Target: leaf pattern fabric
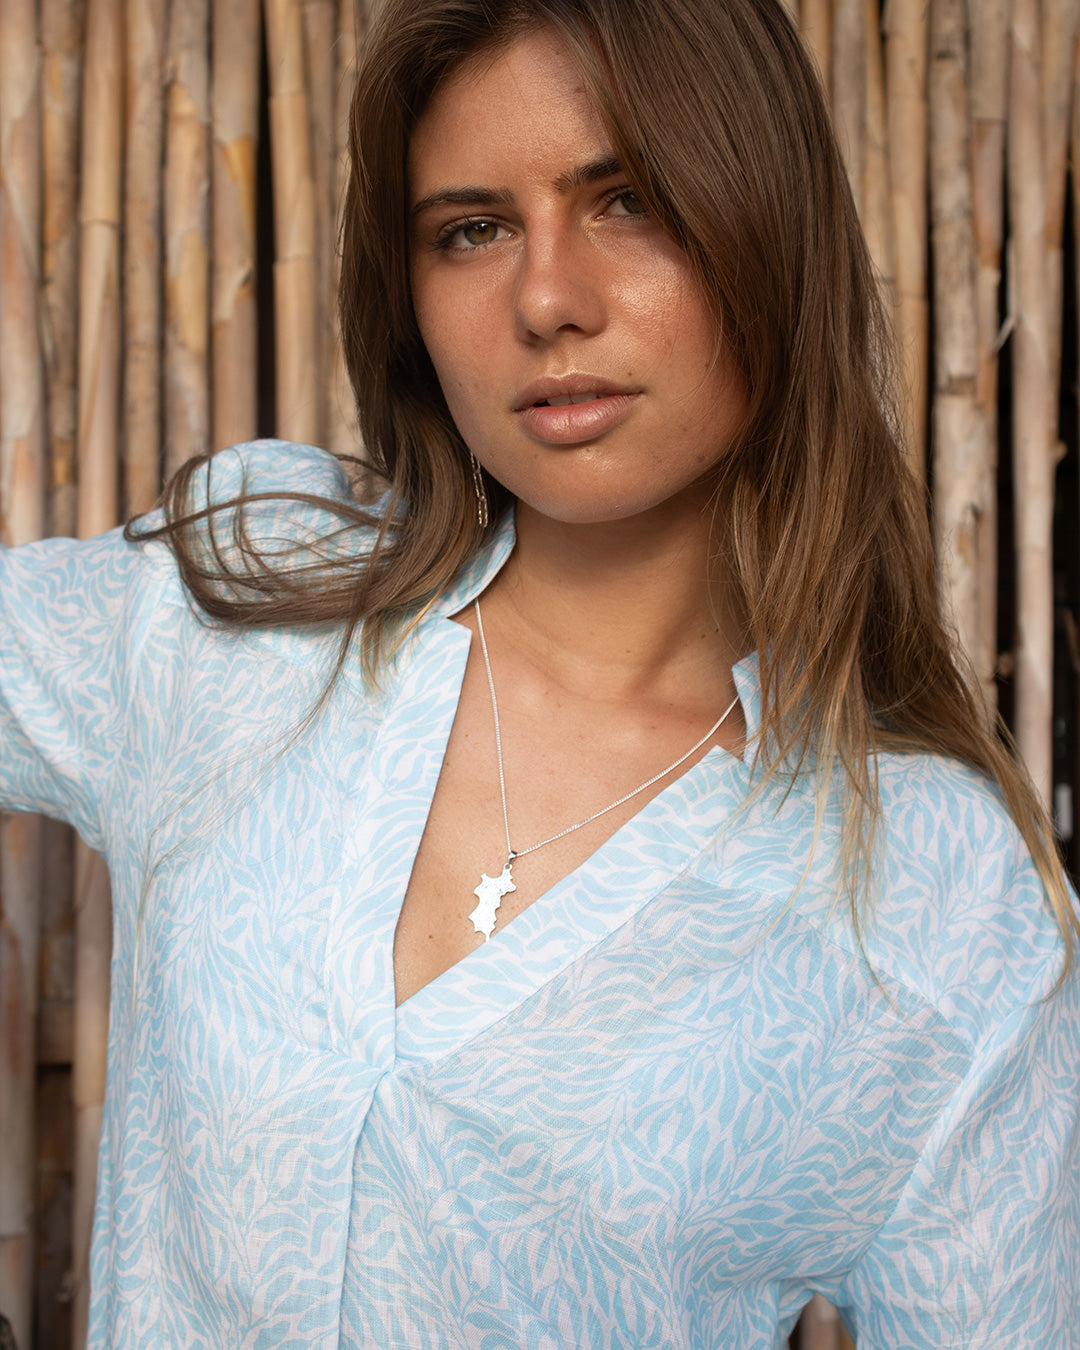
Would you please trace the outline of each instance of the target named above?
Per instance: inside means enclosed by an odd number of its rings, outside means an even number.
[[[787,794],[754,791],[750,765],[715,749],[647,805],[591,858],[459,964],[395,1009],[393,932],[454,716],[470,635],[450,619],[489,583],[514,546],[510,521],[422,620],[373,694],[352,657],[320,716],[305,723],[337,655],[334,632],[223,630],[193,611],[164,545],[125,543],[119,531],[85,543],[53,540],[0,554],[0,803],[69,819],[108,860],[114,884],[115,934],[108,1084],[92,1257],[91,1345],[98,1347],[313,1347],[757,1350],[780,1346],[814,1290],[837,1302],[863,1350],[1080,1347],[1080,979],[1051,997],[1061,948],[1027,852],[995,792],[969,769],[928,755],[881,756],[882,830],[862,948],[836,895],[842,804],[799,780]],[[239,490],[347,495],[337,462],[314,448],[264,441],[214,457],[200,491],[221,502]],[[266,548],[364,551],[365,536],[310,505],[275,500],[248,507],[248,532]],[[734,671],[751,737],[759,719],[755,662]]]

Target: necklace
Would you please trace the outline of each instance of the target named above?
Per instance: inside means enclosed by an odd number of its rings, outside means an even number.
[[[512,864],[517,858],[536,851],[582,828],[625,803],[679,767],[709,740],[724,722],[738,701],[737,695],[709,730],[679,758],[620,798],[583,819],[528,847],[515,850],[511,845],[498,705],[479,602],[475,599],[474,608],[491,701],[495,734],[495,741],[507,857],[501,874],[493,878],[482,872],[480,884],[472,892],[478,897],[478,904],[469,916],[476,933],[483,933],[486,942],[495,928],[497,911],[504,895],[517,889],[512,877]]]

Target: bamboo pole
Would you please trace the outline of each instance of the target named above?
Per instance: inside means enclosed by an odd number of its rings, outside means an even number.
[[[124,301],[124,391],[123,430],[125,507],[127,514],[147,511],[157,498],[161,474],[161,345],[162,341],[161,266],[163,107],[162,89],[167,0],[126,0],[127,60],[126,85],[126,153],[124,171],[123,297]]]
[[[979,682],[988,708],[996,705],[998,566],[997,522],[998,360],[1001,295],[1001,263],[1004,240],[1004,177],[1007,59],[1008,0],[971,0],[969,29],[971,84],[973,210],[976,260],[977,326],[977,363],[976,400],[985,431],[988,452],[983,510],[977,525],[978,579],[978,646],[973,655]]]
[[[831,57],[832,29],[830,0],[801,0],[799,26],[802,38],[817,67],[823,88],[827,95],[831,89]]]
[[[116,523],[118,508],[118,439],[120,408],[120,291],[121,153],[123,136],[122,9],[112,0],[87,0],[80,214],[78,373],[78,531],[84,537],[101,532]],[[108,1018],[108,981],[79,978],[96,952],[107,951],[111,943],[107,886],[98,905],[80,904],[76,893],[75,1026],[81,1029],[74,1049],[73,1080],[75,1163],[72,1229],[73,1234],[72,1333],[75,1350],[85,1345],[89,1303],[88,1260],[105,1079],[95,1068],[104,1050],[102,1031]],[[76,849],[77,877],[100,864],[81,842]]]
[[[356,0],[340,0],[337,43],[338,71],[336,82],[334,189],[334,236],[328,299],[329,328],[333,354],[328,364],[327,409],[327,446],[333,453],[357,455],[362,449],[355,404],[345,365],[337,297],[340,281],[340,214],[348,178],[348,121],[356,75],[356,54],[364,27],[358,20]],[[371,485],[366,483],[358,485],[358,490],[366,494]]]
[[[311,166],[308,96],[305,84],[302,19],[299,0],[266,0],[264,8],[270,81],[269,115],[273,169],[275,239],[274,288],[276,319],[276,370],[278,431],[284,438],[315,443],[319,437],[316,308],[316,225],[315,192]]]
[[[1049,416],[1050,340],[1047,293],[1045,168],[1041,129],[1042,99],[1038,0],[1013,0],[1010,28],[1007,168],[1015,302],[1012,336],[1013,400],[1013,445],[1017,584],[1015,737],[1037,789],[1049,807],[1052,790],[1052,699],[1053,599],[1052,536],[1055,437]]]
[[[168,88],[166,102],[164,202],[165,264],[165,362],[164,379],[165,473],[170,476],[187,459],[208,449],[210,434],[209,351],[209,211],[210,169],[209,122],[209,0],[171,0],[167,44]]]
[[[831,33],[832,106],[835,129],[847,170],[852,192],[860,218],[864,218],[864,187],[866,152],[867,77],[866,70],[867,43],[865,30],[866,10],[864,0],[834,0]]]
[[[1047,273],[1048,373],[1049,423],[1053,436],[1057,438],[1064,281],[1064,251],[1063,244],[1068,146],[1078,14],[1077,0],[1041,0],[1041,75],[1044,148]],[[1062,447],[1056,453],[1057,459],[1064,452]]]
[[[935,393],[933,409],[935,537],[943,603],[968,654],[978,649],[977,524],[980,506],[981,470],[985,450],[976,403],[977,333],[968,102],[966,76],[966,36],[964,0],[930,0],[931,61],[929,71],[930,138],[930,193],[934,274]]]
[[[46,464],[44,385],[38,330],[38,293],[41,265],[41,133],[40,64],[35,0],[0,0],[0,249],[3,300],[0,311],[0,541],[11,546],[38,538],[44,533]],[[19,1344],[30,1344],[34,1282],[35,1136],[34,1117],[41,854],[41,821],[35,817],[4,815],[0,817],[0,984],[4,1033],[0,1041],[0,1302]]]
[[[212,177],[212,445],[216,449],[255,438],[257,423],[256,206],[256,158],[258,131],[261,23],[259,0],[215,0],[212,12],[213,34],[212,112],[213,146]]]
[[[78,533],[84,537],[104,531],[116,523],[118,512],[118,456],[120,364],[120,257],[122,130],[122,12],[112,0],[87,0],[87,15],[83,98],[80,219],[78,365]]]
[[[890,176],[890,143],[888,131],[884,82],[884,64],[878,0],[864,0],[865,14],[864,29],[866,41],[866,125],[863,191],[864,215],[863,224],[869,250],[890,315],[894,315],[896,308],[896,278]]]
[[[929,331],[927,232],[927,76],[928,24],[925,0],[888,0],[884,12],[887,109],[894,229],[896,280],[896,326],[904,388],[905,435],[912,466],[920,475],[925,474],[928,391]]]
[[[41,32],[43,52],[42,95],[43,222],[42,229],[42,330],[49,437],[47,525],[52,534],[74,535],[76,526],[77,326],[72,317],[77,314],[79,234],[78,188],[79,176],[79,133],[85,0],[41,0]]]
[[[111,904],[108,872],[104,860],[80,840],[76,843],[75,876],[76,945],[75,974],[75,1005],[72,1088],[75,1117],[73,1214],[73,1296],[72,1341],[74,1350],[81,1350],[86,1343],[89,1301],[89,1254],[96,1185],[97,1160],[105,1097],[109,996],[109,977],[112,939]]]
[[[1073,249],[1075,258],[1080,258],[1080,41],[1074,52],[1074,71],[1070,145],[1070,179],[1072,190]],[[1080,633],[1075,607],[1077,597],[1071,596],[1073,603],[1065,611],[1066,629],[1073,669],[1076,678],[1076,697],[1073,707],[1065,712],[1066,718],[1072,713],[1074,726],[1080,725]],[[1072,767],[1074,788],[1080,785],[1080,738],[1076,740]],[[1080,314],[1080,266],[1075,270],[1075,292],[1071,298],[1076,308],[1076,312]],[[1075,497],[1065,503],[1065,510],[1075,515],[1080,509],[1080,501]],[[1074,836],[1076,831],[1075,819],[1078,803],[1074,797]],[[1074,424],[1074,435],[1078,427]]]
[[[309,101],[311,164],[315,210],[316,318],[317,369],[320,373],[333,371],[333,335],[330,315],[334,306],[333,285],[333,259],[335,248],[335,212],[334,189],[336,139],[335,134],[335,88],[337,69],[335,47],[338,25],[336,0],[302,0],[306,84]],[[325,440],[329,418],[326,402],[328,384],[324,374],[317,387],[318,415],[317,442],[322,445]]]
[[[804,1310],[799,1323],[799,1350],[853,1350],[853,1344],[845,1329],[835,1308],[821,1295],[815,1294]]]

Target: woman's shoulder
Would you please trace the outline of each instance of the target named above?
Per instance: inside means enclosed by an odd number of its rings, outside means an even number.
[[[984,1019],[1049,995],[1061,968],[1061,937],[1041,878],[1022,835],[996,785],[972,767],[938,754],[880,755],[877,768],[880,811],[875,863],[877,877],[872,916],[867,929],[867,944],[940,1009],[967,1024],[972,1036],[984,1028]]]
[[[223,503],[242,495],[298,493],[346,502],[354,500],[350,479],[342,462],[329,452],[312,445],[271,438],[263,438],[222,449],[209,456],[200,464],[191,484],[193,508]]]

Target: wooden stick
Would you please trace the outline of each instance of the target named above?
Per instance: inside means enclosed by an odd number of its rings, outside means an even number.
[[[38,332],[41,220],[41,140],[40,67],[35,0],[0,0],[0,249],[3,301],[0,305],[0,390],[4,399],[0,419],[0,542],[13,545],[41,537],[45,521],[45,426],[44,387]],[[0,1306],[11,1323],[17,1344],[30,1345],[34,1283],[35,1142],[34,1117],[41,854],[39,818],[0,815],[0,1016],[5,1034],[0,1039]]]
[[[1041,130],[1042,96],[1038,0],[1013,0],[1010,28],[1009,105],[1007,159],[1015,305],[1012,336],[1013,376],[1013,440],[1017,587],[1015,735],[1030,774],[1046,805],[1051,803],[1052,769],[1053,570],[1052,560],[1053,474],[1056,438],[1049,419],[1050,341],[1047,296],[1045,168]]]
[[[89,1253],[96,1184],[97,1159],[105,1095],[109,996],[109,977],[112,936],[109,878],[105,862],[79,839],[76,844],[75,920],[76,924],[75,1007],[72,1091],[75,1114],[75,1157],[73,1211],[73,1347],[78,1350],[86,1344],[89,1298]]]
[[[801,1350],[852,1350],[852,1342],[841,1323],[838,1311],[820,1295],[816,1293],[804,1310],[799,1323],[799,1343]]]
[[[888,0],[884,13],[887,106],[896,270],[896,326],[903,380],[906,392],[904,429],[912,466],[921,476],[925,471],[929,341],[927,226],[927,74],[928,26],[925,0]]]
[[[302,0],[302,15],[304,36],[305,76],[309,106],[311,159],[315,211],[316,313],[317,368],[319,372],[333,372],[333,337],[331,315],[334,304],[333,265],[336,217],[334,195],[335,151],[335,90],[337,71],[335,48],[338,24],[335,0]],[[328,382],[325,376],[318,382],[318,444],[324,443],[329,420],[326,405]]]
[[[120,256],[122,132],[123,123],[122,43],[122,12],[112,0],[87,0],[87,15],[83,97],[80,220],[78,374],[78,489],[77,530],[83,537],[104,531],[116,523],[118,512],[118,451],[120,370]]]
[[[834,124],[848,174],[852,192],[861,219],[864,215],[863,191],[866,151],[865,141],[867,80],[866,75],[866,37],[865,30],[866,8],[864,0],[834,0],[832,19],[832,105]]]
[[[982,692],[989,708],[996,705],[998,569],[997,508],[997,440],[998,340],[1004,217],[1004,181],[1008,0],[969,0],[969,30],[971,83],[973,218],[977,264],[977,365],[976,400],[985,429],[987,452],[985,489],[977,529],[978,579],[978,646],[973,655]]]
[[[273,168],[275,240],[274,289],[276,317],[276,364],[278,433],[287,439],[313,443],[319,439],[316,307],[316,226],[315,193],[311,164],[308,100],[305,78],[302,19],[299,0],[265,0],[264,15],[267,37],[270,85],[269,114]]]
[[[822,87],[828,96],[831,89],[831,72],[832,20],[830,0],[801,0],[799,26],[801,36],[819,71]]]
[[[1073,241],[1074,257],[1080,257],[1080,42],[1075,49],[1070,148],[1070,158],[1073,217]],[[1066,612],[1066,625],[1074,670],[1080,673],[1080,633],[1072,612],[1070,608]],[[1075,745],[1073,763],[1074,783],[1080,783],[1080,742]],[[1070,298],[1080,313],[1080,267],[1076,271],[1074,296]],[[1080,725],[1080,688],[1078,688],[1074,708],[1075,725]],[[1066,510],[1075,512],[1080,504],[1074,496],[1072,501],[1066,503]],[[1074,802],[1074,820],[1077,806]]]
[[[124,477],[126,515],[148,510],[158,496],[161,476],[161,265],[163,106],[162,91],[167,0],[126,0],[127,43],[125,188],[123,252],[124,302]]]
[[[212,186],[212,444],[216,449],[255,438],[257,424],[256,203],[256,158],[258,137],[261,24],[260,0],[215,0],[212,11],[213,35],[212,117],[213,139]]]
[[[78,481],[77,528],[83,537],[98,533],[116,524],[118,505],[118,440],[120,400],[120,282],[121,162],[123,108],[121,8],[111,0],[87,0],[83,97],[80,220],[78,373]],[[103,1051],[108,1015],[108,986],[76,980],[75,1023],[81,1030],[75,1049],[73,1083],[96,1086],[75,1088],[75,1169],[73,1215],[73,1346],[78,1350],[85,1344],[89,1302],[88,1257],[104,1087],[91,1070]],[[107,889],[97,906],[79,908],[76,920],[76,967],[110,945]]]
[[[43,54],[42,107],[43,203],[42,311],[41,315],[49,437],[49,455],[47,527],[52,534],[73,535],[76,530],[77,329],[79,230],[78,200],[80,107],[82,87],[82,56],[85,22],[85,0],[41,0],[41,27]]]
[[[883,53],[878,0],[864,0],[866,49],[865,64],[867,82],[866,97],[866,125],[863,191],[864,215],[863,224],[868,246],[890,314],[896,315],[896,280],[890,176],[890,148],[886,112]]]
[[[930,202],[934,274],[935,392],[933,411],[934,445],[934,523],[943,602],[966,652],[976,651],[978,639],[977,542],[981,462],[984,456],[975,394],[977,363],[975,268],[966,65],[965,10],[963,0],[930,0],[931,59],[929,71],[930,139]]]
[[[0,389],[4,398],[0,425],[0,541],[10,545],[41,537],[45,529],[46,475],[44,379],[38,329],[42,218],[40,68],[36,8],[32,0],[0,0],[0,255],[3,259],[3,303],[0,307]],[[12,990],[0,1063],[0,1208],[0,1304],[12,1323],[17,1342],[29,1344],[33,1298],[33,1237],[35,1164],[34,1115],[42,822],[36,817],[0,816],[0,921],[6,933],[0,978]]]
[[[165,355],[164,386],[166,475],[170,475],[187,459],[208,449],[210,436],[209,356],[209,217],[210,165],[209,126],[209,0],[171,0],[167,44],[168,91],[166,101],[164,208],[165,249]]]
[[[328,366],[327,405],[327,444],[332,453],[358,455],[362,449],[354,399],[346,370],[342,346],[337,294],[340,282],[340,253],[338,245],[341,205],[344,200],[348,174],[348,121],[356,75],[356,55],[363,28],[358,21],[356,0],[341,0],[338,19],[338,72],[336,82],[334,212],[335,229],[328,306],[332,353]],[[363,484],[356,489],[366,495],[371,485]]]
[[[1046,209],[1047,258],[1048,388],[1050,428],[1056,439],[1058,431],[1064,264],[1063,244],[1068,144],[1079,8],[1076,0],[1042,0],[1041,73]],[[1064,450],[1062,446],[1056,453],[1059,459]]]

